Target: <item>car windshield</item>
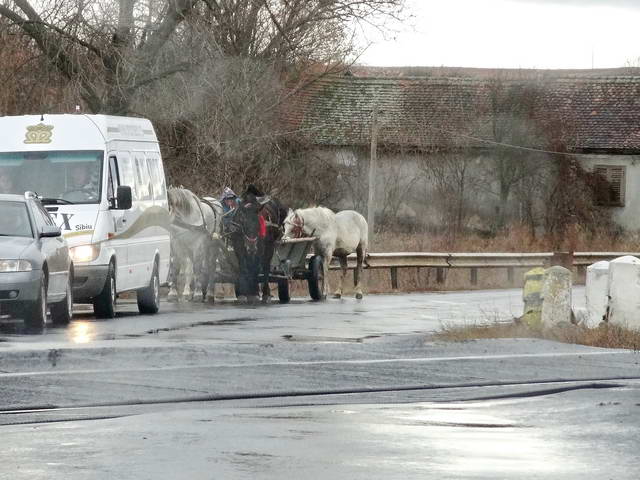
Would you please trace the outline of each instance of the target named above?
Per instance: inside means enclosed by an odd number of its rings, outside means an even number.
[[[34,237],[28,213],[26,204],[22,202],[0,201],[0,236]]]
[[[53,152],[22,152],[0,153],[0,193],[22,194],[26,191],[34,191],[46,201],[55,203],[59,201],[63,203],[99,203],[100,197],[103,151],[55,151]]]

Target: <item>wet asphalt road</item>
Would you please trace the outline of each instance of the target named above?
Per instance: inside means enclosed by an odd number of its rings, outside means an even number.
[[[640,354],[627,351],[612,351],[525,339],[482,341],[450,344],[430,341],[426,334],[448,324],[508,319],[521,313],[520,290],[373,296],[360,303],[352,299],[316,304],[304,301],[263,307],[163,305],[163,315],[141,317],[132,313],[133,305],[123,305],[118,319],[103,322],[79,312],[67,328],[48,329],[44,335],[22,335],[18,326],[4,325],[0,330],[0,431],[4,446],[0,468],[0,478],[298,478],[519,478],[637,478],[634,464],[640,437]]]

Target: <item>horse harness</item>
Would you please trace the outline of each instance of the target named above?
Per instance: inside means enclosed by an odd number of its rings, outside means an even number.
[[[304,218],[300,216],[295,212],[291,221],[284,221],[292,226],[292,233],[294,238],[304,238]]]

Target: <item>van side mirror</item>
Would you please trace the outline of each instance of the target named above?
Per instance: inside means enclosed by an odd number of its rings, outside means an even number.
[[[118,186],[117,191],[117,205],[116,209],[121,210],[127,210],[131,209],[132,205],[132,191],[130,186]]]
[[[48,225],[44,225],[41,232],[40,233],[40,237],[48,237],[48,238],[61,236],[61,229],[56,226]]]

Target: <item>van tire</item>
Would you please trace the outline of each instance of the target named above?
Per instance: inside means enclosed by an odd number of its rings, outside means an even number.
[[[156,314],[160,308],[160,287],[159,280],[158,263],[155,262],[153,271],[149,286],[146,287],[137,291],[137,299],[138,309],[141,314]]]
[[[104,287],[100,294],[93,298],[93,305],[94,313],[97,318],[114,318],[116,311],[116,284],[114,263],[112,261],[109,265],[108,272]]]

